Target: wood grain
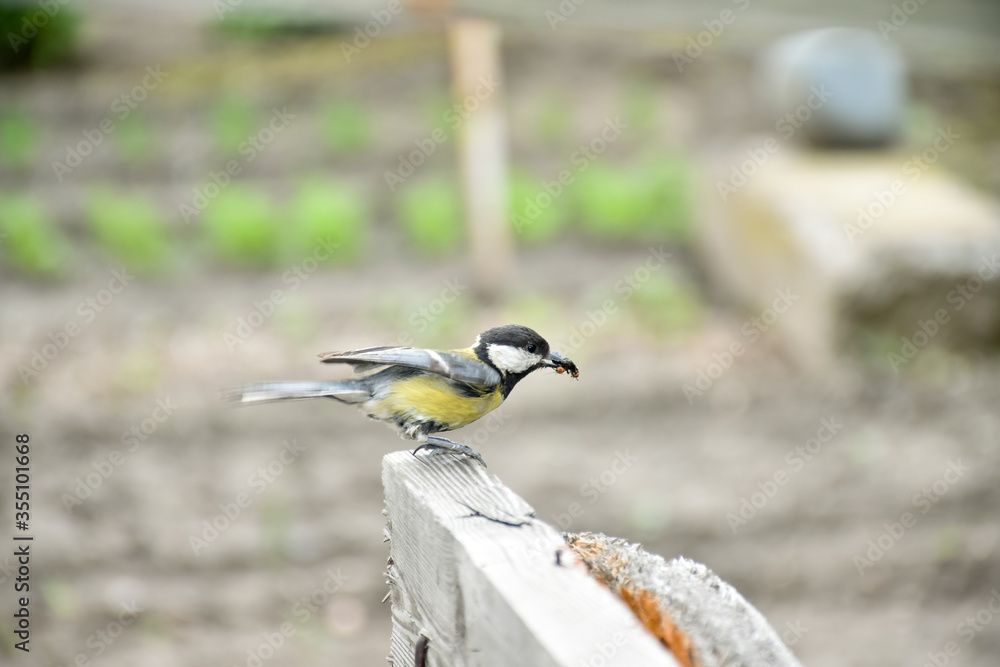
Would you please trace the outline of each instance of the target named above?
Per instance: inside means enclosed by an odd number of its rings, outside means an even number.
[[[397,452],[384,457],[383,469],[390,554],[387,576],[390,585],[393,625],[389,662],[396,667],[411,667],[421,634],[430,639],[426,665],[441,667],[529,665],[535,667],[631,666],[678,667],[673,657],[641,624],[622,601],[594,579],[555,529],[536,518],[532,508],[479,465],[444,454],[415,457],[410,452]]]

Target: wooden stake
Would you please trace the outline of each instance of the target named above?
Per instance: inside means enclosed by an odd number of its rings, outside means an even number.
[[[500,47],[501,30],[495,22],[476,18],[456,18],[449,23],[449,37],[453,92],[462,122],[455,130],[455,136],[474,286],[481,296],[491,299],[501,296],[511,276],[514,259],[513,241],[508,218],[508,185],[507,138],[505,118],[500,101],[503,82],[501,70]]]

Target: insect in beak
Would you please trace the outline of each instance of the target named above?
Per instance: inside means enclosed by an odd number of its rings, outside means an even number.
[[[559,353],[552,351],[545,360],[547,366],[551,366],[558,374],[568,373],[575,379],[579,379],[579,370],[575,363],[569,359],[561,356]]]

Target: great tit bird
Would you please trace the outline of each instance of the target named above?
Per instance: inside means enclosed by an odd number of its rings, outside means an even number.
[[[374,347],[345,352],[320,353],[320,360],[325,363],[348,363],[359,377],[344,380],[309,382],[274,382],[252,385],[229,392],[228,399],[244,403],[328,397],[357,407],[372,419],[384,422],[396,429],[403,438],[419,442],[413,454],[425,448],[441,449],[470,457],[485,465],[480,454],[469,447],[435,435],[468,425],[500,406],[520,380],[538,368],[550,368],[577,378],[580,371],[572,361],[550,350],[549,344],[532,329],[518,325],[507,325],[491,329],[479,335],[471,348],[441,351],[403,347]]]

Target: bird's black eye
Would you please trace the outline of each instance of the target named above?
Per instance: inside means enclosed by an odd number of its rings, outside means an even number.
[[[536,345],[532,343],[528,343],[530,344],[527,344],[525,349],[530,353],[534,353],[536,350]]]

